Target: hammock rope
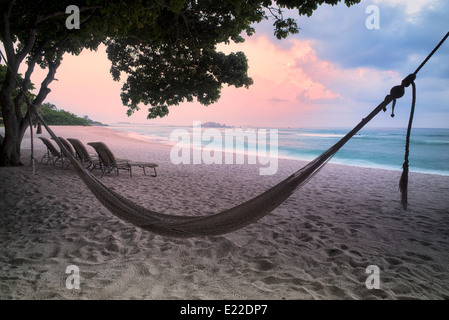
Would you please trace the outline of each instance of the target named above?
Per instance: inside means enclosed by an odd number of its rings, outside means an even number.
[[[198,216],[169,215],[156,212],[135,203],[124,197],[105,185],[94,176],[77,161],[59,140],[44,120],[35,107],[31,106],[28,100],[29,108],[35,115],[38,122],[44,126],[50,135],[69,159],[85,184],[99,201],[104,206],[112,213],[118,217],[143,229],[162,235],[174,237],[191,237],[214,236],[231,232],[246,226],[260,219],[273,211],[292,195],[295,191],[306,183],[325,166],[336,153],[359,131],[379,113],[387,110],[387,106],[392,102],[394,107],[397,99],[401,98],[405,92],[405,88],[412,85],[413,97],[411,115],[407,132],[405,161],[403,166],[404,172],[401,179],[400,186],[402,193],[402,203],[407,202],[408,162],[411,129],[416,100],[416,87],[414,82],[417,74],[449,36],[449,31],[437,46],[421,64],[416,71],[405,78],[400,85],[392,88],[389,95],[365,118],[345,136],[326,151],[302,168],[274,186],[256,197],[225,211],[213,214]]]
[[[405,151],[404,160],[403,167],[402,165],[403,171],[400,180],[399,185],[399,189],[401,193],[401,202],[403,210],[406,211],[408,202],[408,184],[409,164],[410,144],[410,140],[413,121],[414,117],[416,102],[416,85],[414,81],[411,82],[412,88],[412,102],[409,120],[406,137]]]
[[[225,211],[213,214],[200,216],[190,216],[168,215],[156,212],[139,205],[120,195],[106,186],[81,165],[70,153],[66,151],[64,146],[42,118],[40,114],[36,114],[37,119],[46,129],[59,146],[68,156],[82,180],[100,202],[112,213],[118,217],[141,228],[161,235],[173,237],[191,237],[216,236],[237,230],[257,221],[270,213],[291,196],[295,191],[306,183],[323,168],[338,151],[358,132],[380,112],[384,110],[397,97],[390,94],[365,118],[351,131],[334,145],[314,160],[276,185],[256,197]]]
[[[29,117],[30,135],[30,145],[31,149],[30,162],[30,166],[32,167],[32,171],[33,175],[36,174],[35,166],[34,147],[34,138],[33,134],[32,121],[31,116]]]

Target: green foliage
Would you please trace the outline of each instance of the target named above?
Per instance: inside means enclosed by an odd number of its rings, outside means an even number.
[[[39,107],[39,112],[45,121],[49,125],[72,125],[89,126],[88,120],[84,118],[79,117],[67,111],[60,109],[59,111],[56,106],[50,103],[45,103]]]
[[[58,66],[64,53],[78,54],[84,49],[96,50],[99,44],[106,43],[108,56],[111,62],[111,74],[116,81],[124,74],[127,78],[121,94],[123,104],[128,107],[128,114],[132,114],[141,104],[150,105],[148,118],[162,117],[168,114],[169,106],[196,99],[206,106],[219,100],[222,86],[249,87],[253,82],[247,73],[249,65],[244,54],[239,52],[226,55],[216,50],[217,43],[244,42],[243,33],[250,36],[255,32],[253,24],[269,18],[274,18],[274,35],[280,39],[299,32],[299,27],[293,18],[284,19],[281,11],[285,9],[297,9],[299,15],[309,16],[322,4],[334,5],[342,1],[349,7],[361,0],[230,0],[226,1],[206,0],[167,0],[163,1],[145,0],[82,0],[75,3],[81,11],[81,29],[68,30],[64,24],[68,15],[64,13],[67,6],[74,4],[73,0],[42,0],[38,1],[18,0],[0,0],[0,12],[8,12],[9,4],[13,3],[9,18],[9,31],[19,51],[29,45],[34,34],[35,38],[28,56],[29,60],[35,58],[40,67]]]
[[[248,87],[253,83],[247,73],[248,65],[245,55],[239,52],[226,55],[216,50],[217,43],[244,42],[243,34],[250,36],[255,33],[254,24],[268,18],[274,18],[274,34],[279,40],[299,31],[296,21],[292,18],[284,19],[283,12],[285,8],[298,10],[299,15],[312,15],[319,5],[326,4],[334,5],[342,1],[349,6],[361,0],[194,0],[78,0],[0,0],[0,37],[10,70],[6,72],[0,91],[0,103],[5,125],[5,142],[0,149],[0,165],[20,165],[20,143],[32,115],[28,112],[23,116],[24,97],[29,94],[31,75],[36,65],[46,68],[48,72],[31,104],[32,111],[44,102],[50,90],[49,86],[54,79],[56,71],[66,53],[77,55],[84,49],[96,50],[101,43],[106,44],[113,79],[119,80],[121,76],[127,76],[121,95],[123,103],[128,108],[127,113],[132,114],[141,104],[150,105],[148,118],[167,116],[170,106],[195,99],[206,106],[218,100],[223,86]],[[80,28],[70,29],[66,27],[66,8],[74,4],[79,8]],[[15,77],[24,60],[29,65],[22,80],[25,94],[18,93]],[[56,116],[53,109],[49,114]],[[64,120],[54,120],[65,124]],[[70,16],[77,13],[69,12]]]
[[[297,8],[300,15],[311,15],[318,5],[325,3],[333,5],[342,0],[313,1],[283,0],[272,1],[266,0],[261,1],[233,0],[226,1],[206,0],[186,0],[179,11],[161,7],[152,24],[147,24],[142,28],[131,28],[124,37],[119,36],[110,38],[106,41],[108,56],[112,63],[111,72],[115,80],[119,80],[122,74],[127,74],[127,79],[122,88],[121,98],[124,105],[128,107],[128,115],[139,109],[141,104],[149,105],[148,118],[164,117],[169,113],[169,107],[185,101],[190,102],[195,99],[205,106],[218,101],[223,85],[248,88],[254,81],[247,75],[248,63],[245,55],[241,52],[226,55],[215,50],[218,43],[243,42],[242,31],[251,36],[254,32],[253,24],[268,18],[268,11],[274,19],[274,33],[278,40],[299,32],[299,28],[293,18],[283,19],[282,8]],[[360,1],[345,0],[348,6]],[[278,5],[273,9],[271,5]]]
[[[320,5],[325,4],[332,5],[337,5],[342,0],[276,0],[276,2],[280,8],[297,9],[299,15],[305,15],[310,17],[313,13]],[[360,2],[360,0],[344,0],[344,3],[349,7]],[[272,2],[268,0],[268,2]]]
[[[7,66],[1,65],[0,66],[0,87],[2,86],[6,75],[7,70]],[[14,87],[12,94],[13,99],[20,94],[20,87],[16,84]],[[25,114],[27,110],[27,105],[25,101],[21,104],[21,108],[22,115],[26,115]],[[24,80],[21,74],[17,74],[17,78],[20,84],[22,85]],[[31,102],[34,98],[36,96],[32,94],[28,92],[27,95],[28,98]],[[34,89],[34,86],[31,82],[29,90],[30,89]],[[0,109],[0,116],[2,115],[2,111]]]

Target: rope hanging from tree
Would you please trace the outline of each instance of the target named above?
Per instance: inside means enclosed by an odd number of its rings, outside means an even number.
[[[407,208],[408,198],[408,182],[409,166],[410,144],[410,140],[416,104],[416,87],[415,80],[418,73],[436,52],[447,39],[449,36],[449,31],[442,39],[438,44],[432,51],[423,61],[417,69],[403,80],[400,86],[393,87],[390,94],[393,97],[392,112],[391,116],[394,117],[394,112],[397,99],[401,98],[405,93],[405,89],[411,85],[412,85],[412,97],[411,110],[407,130],[405,148],[404,162],[402,167],[403,169],[399,184],[399,189],[401,193],[401,203],[404,210],[408,209]]]

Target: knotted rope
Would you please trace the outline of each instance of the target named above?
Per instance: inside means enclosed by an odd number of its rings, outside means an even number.
[[[409,166],[410,144],[410,140],[416,104],[416,87],[415,80],[418,73],[447,39],[449,36],[449,31],[438,44],[414,72],[406,77],[402,82],[400,86],[396,86],[392,88],[390,92],[390,96],[392,99],[392,112],[391,116],[394,117],[394,112],[397,98],[398,99],[405,95],[405,88],[412,86],[412,99],[410,115],[407,130],[405,148],[404,162],[402,167],[403,171],[399,183],[399,189],[401,193],[401,202],[403,210],[407,210],[408,196],[408,182]],[[387,109],[385,107],[384,111]]]
[[[399,185],[399,189],[401,193],[401,201],[402,207],[405,211],[407,209],[408,195],[408,183],[409,165],[410,143],[411,132],[413,121],[415,109],[416,101],[416,85],[414,81],[416,78],[416,74],[413,73],[406,77],[402,82],[400,86],[396,86],[391,89],[390,95],[393,100],[391,117],[395,116],[394,112],[397,99],[401,98],[405,93],[405,89],[411,85],[412,85],[412,102],[410,116],[407,130],[406,139],[404,160],[403,167],[402,165],[403,171],[400,180]]]

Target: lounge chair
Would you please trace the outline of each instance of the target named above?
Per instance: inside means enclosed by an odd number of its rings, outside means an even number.
[[[157,176],[156,170],[157,164],[148,162],[135,162],[127,160],[121,159],[117,159],[114,155],[112,151],[102,142],[92,142],[87,144],[92,146],[96,151],[100,160],[101,168],[102,172],[102,176],[107,172],[115,171],[118,175],[120,170],[125,170],[130,172],[130,176],[132,179],[132,167],[137,166],[143,169],[145,176],[146,174],[145,168],[153,168],[154,172],[153,177]]]
[[[58,138],[61,143],[73,157],[77,158],[77,155],[72,146],[66,139],[62,137],[58,137]],[[65,154],[64,150],[61,149],[61,150],[68,159],[68,155],[66,154]]]
[[[45,158],[47,160],[46,164],[48,164],[48,162],[52,161],[54,166],[59,160],[61,163],[63,167],[64,165],[68,160],[64,155],[62,151],[58,151],[56,148],[49,139],[43,137],[39,137],[43,143],[44,143],[47,148],[47,150],[46,154],[42,157],[41,162],[42,164]]]
[[[79,160],[84,167],[88,168],[92,167],[91,171],[96,168],[100,168],[100,161],[94,156],[90,154],[89,153],[84,145],[80,140],[71,138],[66,139],[70,142],[75,150],[77,159]]]

